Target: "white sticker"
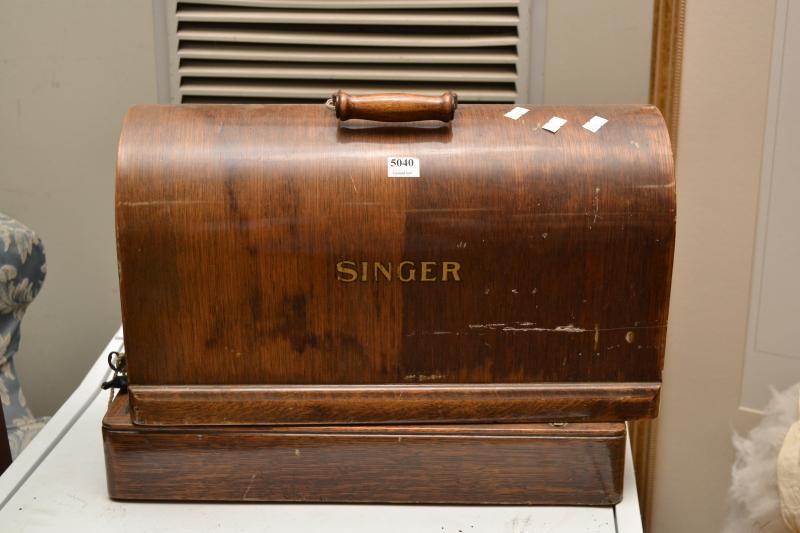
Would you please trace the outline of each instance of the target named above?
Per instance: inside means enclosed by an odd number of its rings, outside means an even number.
[[[388,177],[420,177],[420,163],[418,158],[401,156],[393,156],[387,158],[387,163]]]
[[[585,123],[582,127],[594,133],[595,133],[603,126],[609,121],[603,117],[597,116],[593,116],[590,120]]]
[[[504,114],[504,116],[513,120],[517,120],[528,112],[529,110],[525,108],[521,107],[515,107],[510,111]]]
[[[567,123],[567,120],[556,116],[553,116],[547,123],[542,126],[542,128],[555,134],[563,125]]]

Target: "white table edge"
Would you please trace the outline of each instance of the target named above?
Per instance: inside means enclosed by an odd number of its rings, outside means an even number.
[[[101,392],[99,385],[110,377],[106,356],[109,352],[122,350],[124,331],[120,328],[97,359],[79,386],[5,472],[0,478],[0,512],[48,455],[59,443],[85,411]],[[613,508],[616,532],[624,533],[643,533],[641,518],[630,444],[630,440],[626,438],[626,449],[623,494],[623,500]]]
[[[614,507],[614,513],[617,532],[628,533],[643,533],[639,500],[631,449],[630,438],[626,437],[626,444],[625,463],[623,485],[623,497],[621,502]]]
[[[123,333],[120,327],[80,384],[40,431],[0,477],[0,512],[18,490],[58,444],[86,409],[97,397],[101,391],[99,384],[111,377],[106,356],[110,351],[117,351],[121,349],[123,341]]]

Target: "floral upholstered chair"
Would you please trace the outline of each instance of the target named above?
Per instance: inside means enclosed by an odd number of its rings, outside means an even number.
[[[20,339],[20,322],[28,306],[40,290],[46,274],[45,254],[40,239],[31,229],[11,218],[0,213],[0,401],[7,429],[12,457],[16,457],[45,423],[46,419],[34,417],[27,405],[14,370],[13,358],[19,347]]]

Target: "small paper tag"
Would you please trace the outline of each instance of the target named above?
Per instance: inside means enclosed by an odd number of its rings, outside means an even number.
[[[420,163],[418,158],[401,156],[393,156],[387,158],[387,163],[388,177],[420,177]]]
[[[590,120],[585,123],[582,127],[594,133],[595,133],[609,121],[603,117],[597,116],[593,116]]]
[[[504,116],[513,120],[517,120],[529,111],[528,109],[521,107],[515,107],[510,111],[504,114]]]
[[[563,125],[567,123],[567,120],[556,116],[553,116],[547,123],[542,126],[542,128],[555,134]]]

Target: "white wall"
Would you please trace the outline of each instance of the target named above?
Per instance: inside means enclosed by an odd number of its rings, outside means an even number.
[[[800,153],[797,149],[800,144],[800,77],[800,2],[789,0],[777,0],[768,108],[759,199],[759,215],[754,259],[748,335],[742,389],[741,407],[757,411],[763,410],[770,398],[770,386],[781,391],[800,381],[800,338],[796,333],[800,307],[800,240],[797,233],[800,226],[800,211],[797,207],[797,200],[800,196]]]
[[[0,210],[25,222],[39,233],[45,246],[49,272],[41,292],[22,323],[22,344],[17,366],[30,405],[36,414],[51,414],[72,391],[119,324],[118,288],[116,274],[113,195],[116,148],[122,116],[131,104],[156,101],[151,0],[122,1],[86,0],[56,1],[0,0]]]
[[[548,0],[544,87],[544,102],[551,104],[647,103],[649,94],[653,0]]]
[[[652,529],[656,533],[720,532],[727,509],[726,499],[734,453],[730,439],[734,428],[745,429],[738,409],[747,324],[754,239],[766,111],[775,3],[771,1],[729,0],[687,2],[685,43],[676,175],[678,204],[676,245],[667,348],[657,443]]]

